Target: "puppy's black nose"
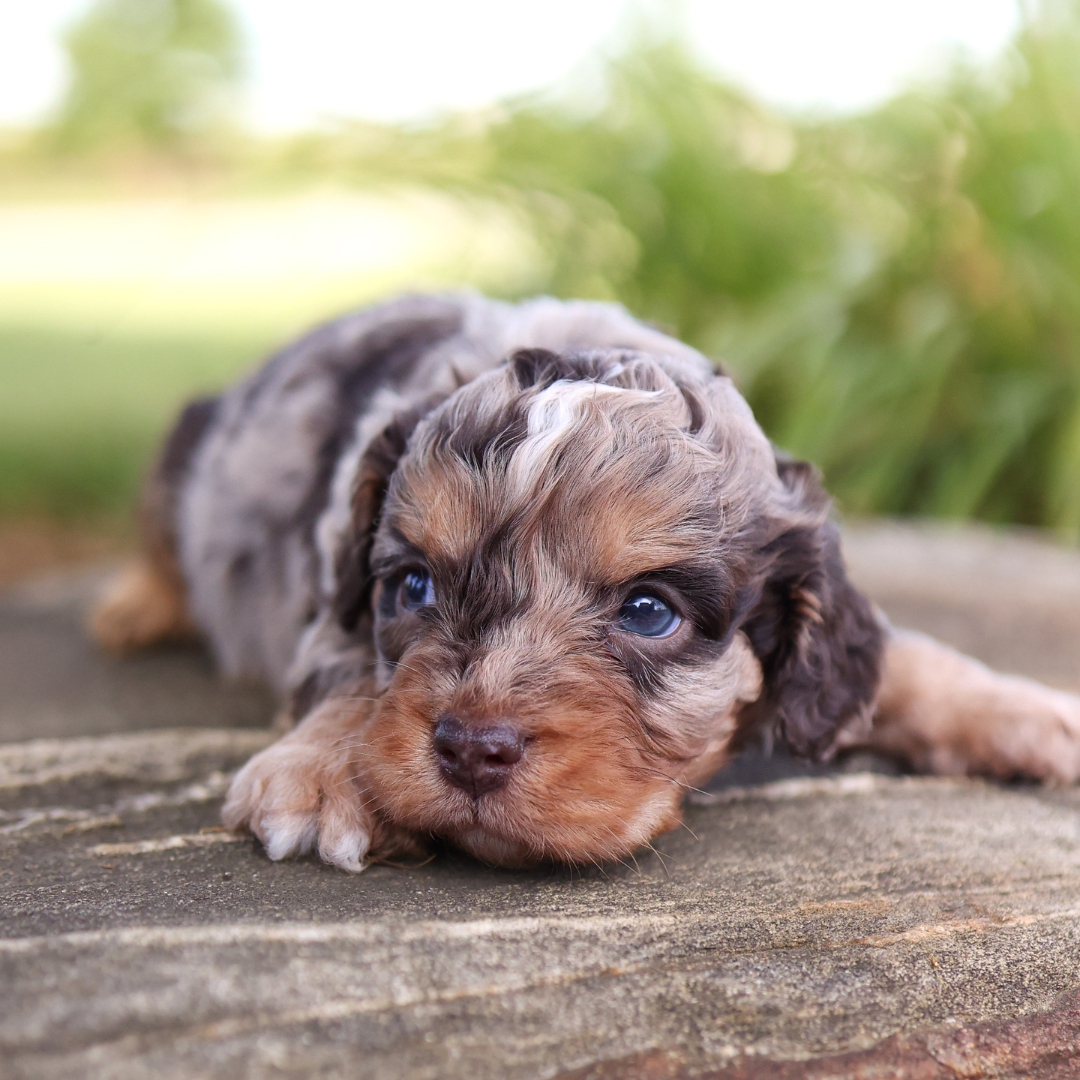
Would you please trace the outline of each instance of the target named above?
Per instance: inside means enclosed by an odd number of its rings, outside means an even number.
[[[499,723],[481,728],[473,728],[452,717],[442,717],[434,730],[433,745],[443,772],[449,781],[476,798],[503,785],[524,751],[524,740],[520,733],[507,723]]]

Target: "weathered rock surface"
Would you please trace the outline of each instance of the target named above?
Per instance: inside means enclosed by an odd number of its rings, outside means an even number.
[[[0,743],[32,738],[61,737],[189,726],[265,727],[274,703],[261,688],[222,684],[205,652],[196,646],[153,649],[121,661],[104,655],[83,632],[87,608],[113,570],[109,568],[35,581],[0,593]]]
[[[862,759],[820,777],[792,762],[742,762],[687,810],[686,824],[626,865],[519,872],[490,870],[446,851],[422,867],[373,866],[356,878],[310,860],[271,865],[255,844],[216,829],[227,774],[270,736],[246,723],[269,717],[269,706],[214,687],[197,655],[159,653],[160,677],[86,653],[50,681],[51,656],[75,653],[81,590],[57,586],[20,593],[0,602],[0,714],[9,743],[0,748],[0,1075],[7,1077],[580,1077],[852,1078],[857,1077],[1077,1077],[1080,1069],[1080,791],[869,774]],[[848,534],[852,570],[898,622],[930,629],[1001,664],[1066,686],[1080,684],[1080,557],[1023,537],[877,525]],[[151,730],[177,706],[168,696],[201,703],[179,730]],[[35,729],[44,699],[56,703],[53,725]],[[99,682],[79,699],[79,670]],[[16,665],[4,653],[11,641],[25,649]],[[145,689],[125,696],[128,675]]]
[[[895,624],[925,631],[1002,670],[1015,671],[1069,690],[1080,691],[1080,552],[1050,544],[1040,534],[1026,530],[997,531],[986,527],[919,524],[879,523],[847,528],[843,547],[852,577],[885,611]]]

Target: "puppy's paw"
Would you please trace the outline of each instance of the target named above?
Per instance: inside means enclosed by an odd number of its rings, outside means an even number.
[[[929,638],[909,632],[894,632],[887,654],[885,676],[869,742],[872,747],[908,759],[920,770],[949,775],[982,774],[1008,779],[1021,776],[1053,783],[1072,783],[1080,778],[1080,697],[1048,687],[1026,678],[1001,674]]]
[[[374,824],[348,752],[335,752],[335,745],[305,734],[302,727],[257,755],[233,778],[222,812],[223,823],[230,829],[248,828],[262,842],[270,859],[275,861],[304,854],[316,848],[323,861],[351,872],[360,872],[371,843]]]
[[[982,734],[994,773],[1004,776],[1019,775],[1059,784],[1072,783],[1080,779],[1080,697],[1019,677],[997,676],[981,698],[985,728]],[[976,737],[971,740],[977,744],[981,741]]]
[[[140,561],[123,570],[110,584],[90,617],[90,632],[101,646],[113,654],[121,655],[164,640],[193,637],[196,631],[189,617],[181,584],[165,576],[146,561]]]

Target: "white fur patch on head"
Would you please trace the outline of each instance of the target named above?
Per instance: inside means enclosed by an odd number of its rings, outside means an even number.
[[[614,395],[631,395],[635,401],[656,398],[660,392],[626,388],[590,380],[575,380],[559,379],[535,396],[527,411],[527,437],[514,454],[510,471],[520,487],[524,486],[541,471],[549,459],[552,451],[559,443],[569,436],[584,415],[590,403]],[[621,364],[606,374],[617,375],[621,369]]]
[[[530,437],[546,436],[557,438],[569,428],[580,415],[583,403],[588,400],[597,398],[604,394],[626,392],[624,388],[588,380],[572,380],[560,379],[541,391],[530,405],[527,413],[528,433]]]

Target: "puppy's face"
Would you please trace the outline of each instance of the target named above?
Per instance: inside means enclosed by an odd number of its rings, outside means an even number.
[[[460,390],[418,425],[389,482],[371,554],[374,621],[382,694],[367,737],[366,778],[374,799],[391,819],[409,828],[446,837],[487,861],[513,865],[548,857],[577,862],[623,855],[677,822],[681,793],[722,764],[740,706],[759,697],[762,667],[741,627],[760,594],[760,521],[781,488],[771,450],[727,379],[687,388],[649,358],[605,354],[566,359],[528,353]]]

